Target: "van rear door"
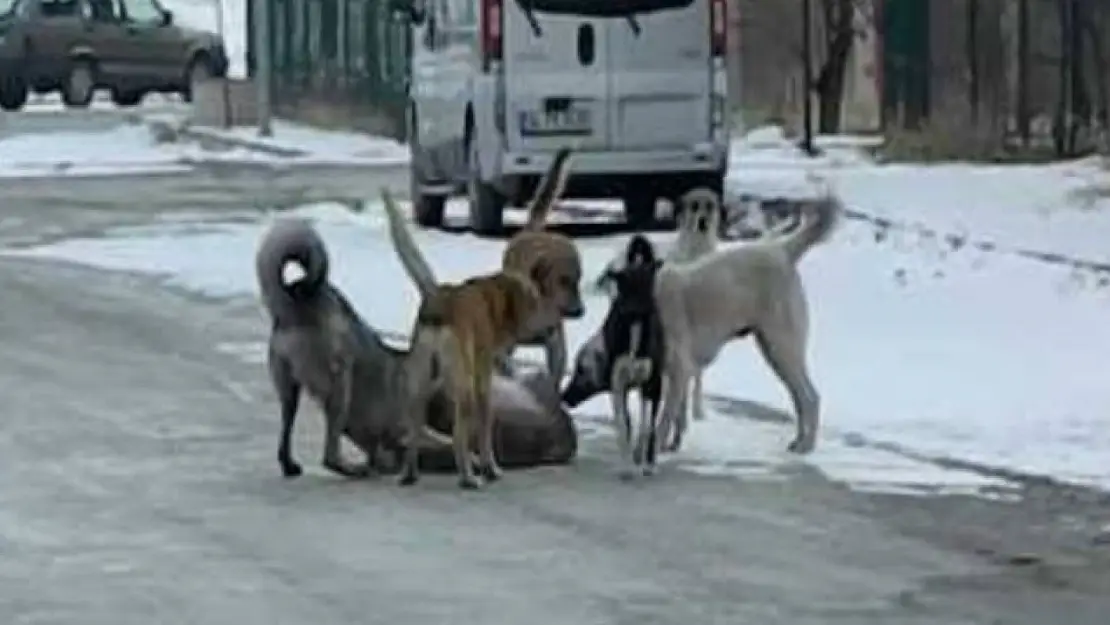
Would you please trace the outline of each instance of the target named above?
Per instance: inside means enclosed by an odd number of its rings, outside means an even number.
[[[710,124],[713,95],[710,26],[710,0],[651,0],[636,3],[647,10],[611,20],[609,60],[611,141],[613,149],[662,149],[685,148],[709,141],[713,135]]]
[[[510,151],[552,151],[569,144],[580,150],[605,150],[609,145],[608,67],[609,63],[608,20],[569,13],[544,11],[544,0],[501,0],[503,4],[503,45],[506,104],[505,123]]]

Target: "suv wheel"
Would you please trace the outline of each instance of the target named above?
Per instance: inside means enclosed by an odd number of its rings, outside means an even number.
[[[7,111],[16,111],[22,108],[28,98],[29,92],[27,82],[20,76],[4,76],[0,82],[0,109]]]
[[[414,218],[417,224],[426,228],[438,228],[442,227],[445,209],[446,197],[441,195],[429,195],[421,193],[421,186],[424,181],[420,174],[419,159],[419,140],[415,118],[415,114],[410,107],[406,117],[408,141],[411,155],[409,171],[410,181],[410,198],[412,205]]]
[[[469,213],[471,230],[476,234],[484,236],[498,235],[503,231],[503,214],[507,199],[491,185],[486,183],[481,180],[477,163],[477,156],[471,147],[470,156],[470,177],[468,185],[469,199]]]
[[[111,90],[111,98],[114,104],[118,106],[125,107],[136,106],[141,102],[145,94],[139,90],[131,90],[120,88]]]
[[[623,200],[626,220],[632,228],[638,230],[645,229],[653,225],[655,221],[656,197],[654,193],[642,191],[632,191],[624,195]]]
[[[213,75],[208,56],[203,53],[198,53],[190,62],[186,69],[185,78],[185,82],[181,94],[183,98],[187,102],[192,102],[193,100],[196,85],[211,79]]]
[[[96,87],[95,70],[93,63],[88,60],[80,59],[73,62],[65,82],[62,87],[62,98],[65,105],[76,107],[86,107],[91,101]]]

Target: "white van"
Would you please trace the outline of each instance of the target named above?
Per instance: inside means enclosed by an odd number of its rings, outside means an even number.
[[[472,229],[485,235],[500,231],[505,204],[519,204],[529,196],[557,148],[568,144],[576,149],[567,197],[623,199],[628,220],[640,226],[652,219],[657,198],[675,198],[696,185],[721,189],[728,157],[727,89],[725,64],[726,0],[395,0],[404,3],[412,28],[412,61],[407,130],[412,150],[412,194],[416,220],[430,228],[441,224],[445,198],[465,187],[469,194]]]

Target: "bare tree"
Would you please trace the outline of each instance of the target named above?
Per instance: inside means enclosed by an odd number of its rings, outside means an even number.
[[[835,133],[839,130],[848,63],[856,40],[864,34],[858,26],[860,16],[868,26],[874,23],[874,0],[819,0],[820,12],[820,23],[817,29],[820,58],[817,60],[819,68],[811,86],[818,99],[818,132],[824,134]]]

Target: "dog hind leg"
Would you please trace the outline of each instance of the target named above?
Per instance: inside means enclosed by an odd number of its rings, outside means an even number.
[[[349,422],[353,390],[353,363],[343,362],[337,368],[338,370],[334,376],[336,382],[328,396],[325,407],[326,424],[323,459],[323,466],[334,473],[348,477],[367,477],[371,472],[368,463],[357,467],[343,460],[340,449],[340,440]]]
[[[797,430],[795,438],[790,442],[787,448],[790,452],[804,454],[814,450],[819,420],[820,398],[809,376],[806,365],[804,350],[804,333],[790,332],[776,323],[776,327],[759,330],[756,335],[758,345],[767,363],[788,389],[794,406],[797,422]]]
[[[271,351],[268,361],[271,378],[280,403],[281,419],[281,429],[277,457],[278,462],[283,475],[288,478],[299,477],[303,472],[302,466],[292,458],[291,441],[302,388],[294,376],[289,363],[275,354]]]
[[[454,445],[454,454],[458,472],[458,487],[467,490],[474,490],[480,488],[481,484],[475,474],[470,452],[470,434],[469,427],[470,423],[477,414],[474,410],[477,408],[475,399],[471,394],[463,401],[455,402],[455,409],[453,429]],[[470,415],[466,414],[469,409]]]
[[[475,420],[479,427],[478,438],[480,473],[487,482],[498,481],[502,476],[502,471],[496,457],[494,441],[495,427],[495,418],[490,403],[490,391],[491,381],[484,375],[477,382],[474,405]]]
[[[567,350],[565,334],[562,322],[544,338],[544,347],[548,372],[553,384],[558,388],[565,372],[567,356]]]

